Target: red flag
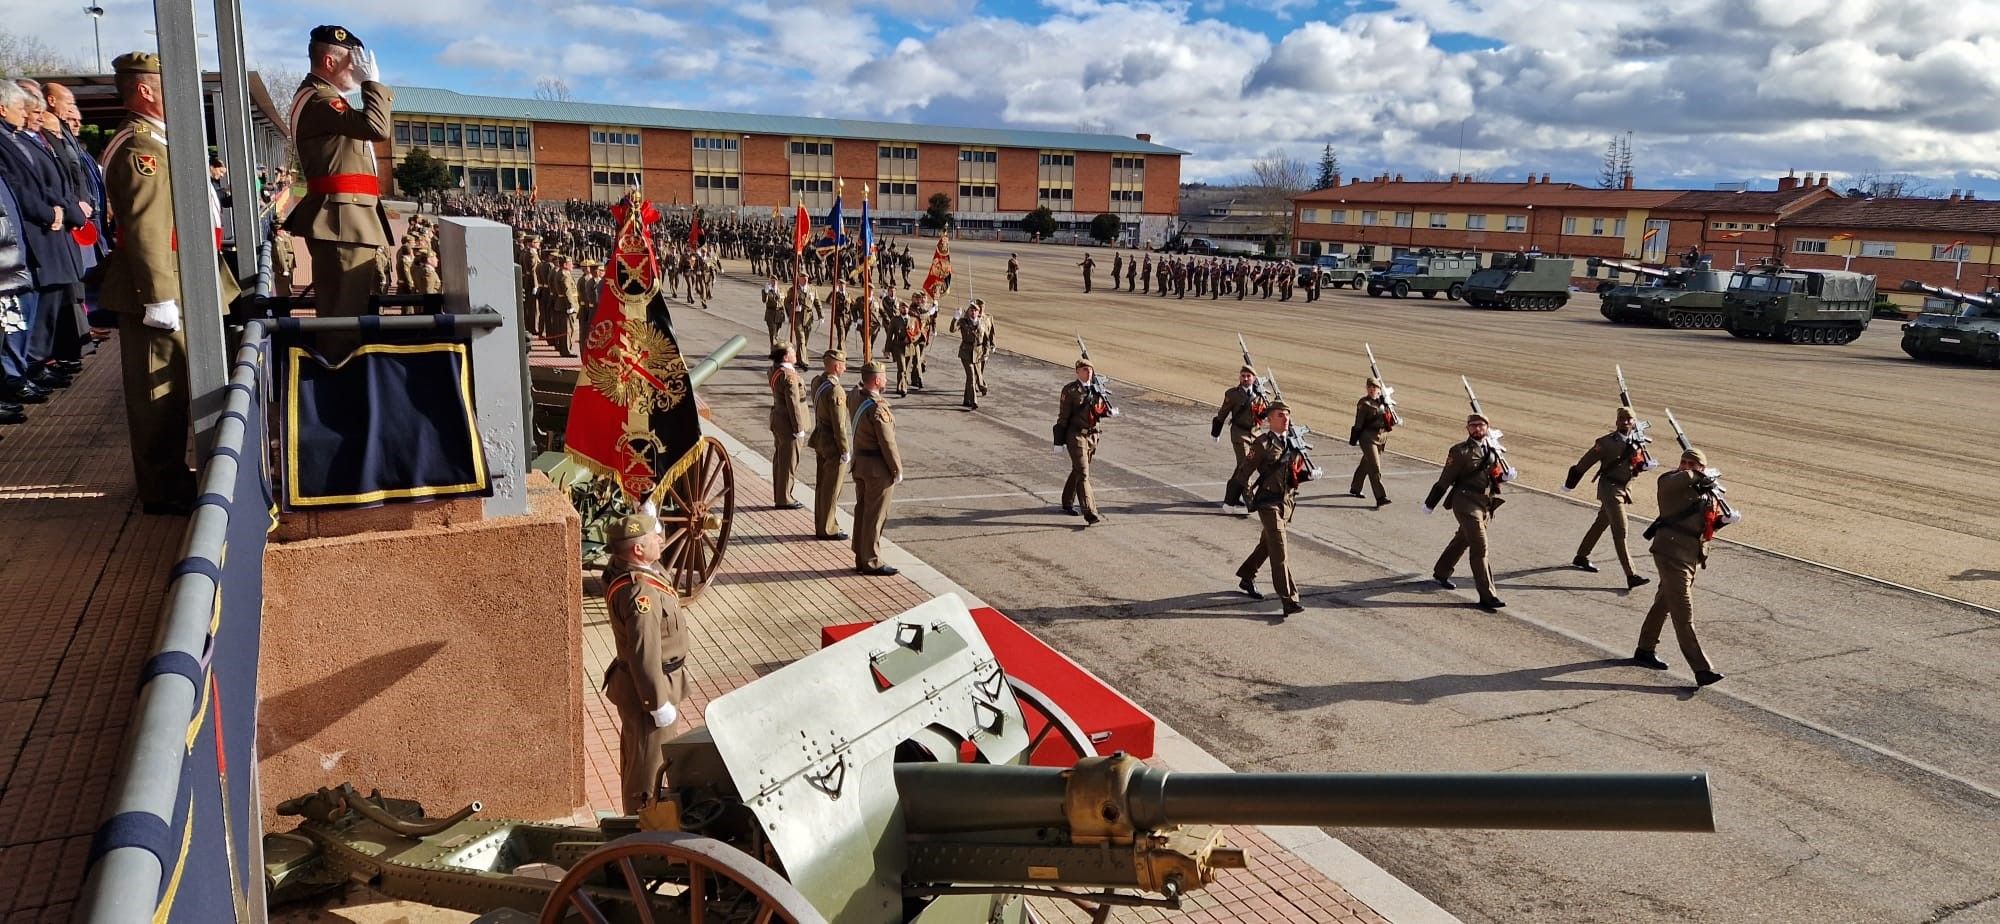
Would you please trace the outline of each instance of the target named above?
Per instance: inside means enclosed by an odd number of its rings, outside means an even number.
[[[1834,241],[1850,240],[1855,238],[1856,234],[1852,232],[1840,232],[1830,236],[1829,240]]]
[[[798,203],[796,213],[794,231],[794,244],[795,256],[802,255],[811,237],[812,224],[803,203]]]
[[[689,248],[699,249],[703,232],[701,221],[701,212],[698,208],[693,217],[689,233]]]
[[[922,290],[933,297],[938,297],[949,290],[952,273],[952,269],[948,245],[948,237],[941,234],[928,272],[922,285]]]

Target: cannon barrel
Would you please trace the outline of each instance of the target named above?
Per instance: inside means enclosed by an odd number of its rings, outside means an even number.
[[[1643,264],[1592,257],[1587,261],[1589,265],[1656,279],[1667,279],[1675,275],[1665,270],[1644,266]]]
[[[1996,301],[1991,295],[1968,293],[1948,287],[1929,285],[1916,280],[1905,280],[1900,287],[1903,291],[1925,294],[1977,306],[1983,309],[1995,307]]]
[[[690,383],[692,387],[699,387],[723,365],[738,355],[747,343],[746,337],[736,334],[723,343],[713,352],[689,370]]]
[[[1068,826],[1079,811],[1093,815],[1092,824],[1116,818],[1140,831],[1176,825],[1306,825],[1319,826],[1706,832],[1714,830],[1706,773],[1235,773],[1175,772],[1146,766],[1129,758],[1088,758],[1074,769],[954,764],[899,764],[894,768],[907,830],[916,835]],[[1123,768],[1095,774],[1084,769],[1096,761],[1123,762]]]

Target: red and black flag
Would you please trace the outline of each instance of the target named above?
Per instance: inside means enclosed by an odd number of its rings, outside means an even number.
[[[572,402],[565,435],[566,453],[591,470],[617,479],[623,491],[637,502],[652,500],[696,461],[702,433],[689,372],[674,335],[669,309],[658,285],[659,273],[648,229],[657,212],[635,196],[613,209],[619,227],[617,248],[585,336],[581,376]]]
[[[702,211],[698,208],[693,215],[688,236],[688,245],[690,249],[696,249],[700,247],[703,234],[702,219]]]
[[[922,290],[934,298],[939,297],[949,291],[952,275],[952,267],[948,244],[948,236],[940,234],[929,269],[922,286]]]

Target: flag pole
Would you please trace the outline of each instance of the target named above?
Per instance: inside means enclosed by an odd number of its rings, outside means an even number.
[[[872,310],[873,300],[873,273],[875,256],[871,245],[873,236],[870,230],[869,205],[871,185],[864,183],[863,206],[864,219],[862,233],[863,243],[863,300],[860,307],[864,342],[863,352],[864,362],[869,361],[869,333],[871,332],[867,319]],[[850,301],[850,312],[855,309]]]
[[[833,248],[833,266],[832,285],[836,287],[844,287],[844,277],[842,255],[842,243],[844,219],[844,211],[836,210],[838,220],[832,222],[831,233]],[[836,203],[840,202],[844,192],[844,179],[836,177]],[[830,328],[829,332],[831,348],[831,338],[836,334]],[[829,328],[835,326],[829,323]]]
[[[803,300],[803,250],[806,243],[798,238],[795,232],[794,262],[791,269],[792,295],[790,310],[790,329],[788,340],[793,343],[802,351],[805,346],[800,336],[800,311]],[[795,205],[798,211],[803,212],[803,204],[801,200]]]

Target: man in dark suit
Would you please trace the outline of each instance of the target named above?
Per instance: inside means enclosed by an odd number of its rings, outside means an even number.
[[[61,310],[68,302],[71,286],[80,280],[77,246],[67,232],[83,227],[74,196],[49,145],[38,131],[43,105],[41,99],[13,81],[0,81],[0,168],[20,205],[22,233],[35,283],[32,295],[22,297],[27,329],[5,332],[5,382],[0,384],[0,399],[26,404],[47,402],[49,388],[67,384],[67,378],[43,366],[46,356],[36,356],[31,349],[32,333],[40,322],[43,310]],[[37,125],[27,125],[32,115]]]

